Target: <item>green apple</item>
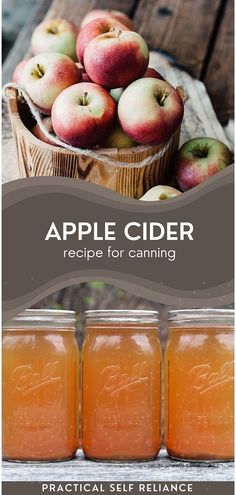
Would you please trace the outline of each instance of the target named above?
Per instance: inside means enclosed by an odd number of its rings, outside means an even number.
[[[31,41],[31,47],[33,55],[37,55],[41,53],[52,52],[59,52],[64,54],[68,56],[74,60],[77,60],[76,51],[76,42],[79,31],[77,27],[73,22],[63,19],[57,18],[59,19],[48,19],[39,24],[35,29],[32,36]]]

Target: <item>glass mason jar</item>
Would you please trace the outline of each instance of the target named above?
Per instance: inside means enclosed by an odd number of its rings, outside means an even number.
[[[82,447],[86,457],[95,460],[120,460],[135,461],[152,459],[156,457],[161,445],[161,349],[158,334],[158,313],[151,311],[108,310],[110,311],[86,311],[87,320],[86,335],[82,352],[82,392],[83,396],[82,411]]]
[[[233,332],[234,320],[234,311],[225,309],[198,309],[194,310],[187,310],[171,311],[169,317],[169,337],[165,354],[165,442],[169,456],[176,459],[203,461],[215,460],[226,461],[232,460],[234,451],[233,433],[234,429],[234,411],[233,407],[234,397],[234,336]]]
[[[78,389],[79,353],[75,335],[75,315],[73,311],[66,311],[31,309],[23,312],[3,327],[3,422],[2,426],[3,442],[3,455],[5,459],[19,461],[51,461],[72,458],[75,454],[78,447]]]

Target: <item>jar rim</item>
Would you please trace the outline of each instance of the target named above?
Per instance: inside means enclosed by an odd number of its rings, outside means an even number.
[[[203,324],[218,323],[216,324],[227,323],[234,324],[235,313],[234,309],[224,308],[194,308],[192,309],[180,309],[170,310],[168,313],[168,320],[171,324],[175,323],[180,324],[194,323],[195,325],[199,324]]]
[[[48,309],[35,308],[33,309],[27,309],[17,315],[5,323],[4,322],[3,328],[6,329],[31,328],[60,328],[69,329],[73,328],[76,320],[75,315],[75,311],[66,310]]]
[[[117,322],[121,321],[128,322],[136,322],[140,321],[149,323],[150,322],[159,322],[159,312],[152,310],[140,310],[118,309],[112,309],[110,310],[89,310],[85,311],[85,315],[87,319],[92,319],[98,321],[104,321]]]

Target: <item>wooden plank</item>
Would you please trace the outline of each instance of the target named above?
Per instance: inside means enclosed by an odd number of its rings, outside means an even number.
[[[234,43],[234,28],[233,24],[234,14],[234,4],[233,0],[228,0],[222,21],[218,32],[210,61],[208,65],[204,80],[211,98],[217,114],[221,122],[226,123],[229,119],[234,117],[234,53],[233,49]]]
[[[2,75],[3,85],[11,79],[12,73],[15,67],[18,63],[25,55],[28,52],[32,33],[37,24],[41,22],[47,11],[51,3],[51,0],[43,0],[38,3],[32,14],[25,22],[24,26],[20,32],[15,43],[9,53],[3,65],[3,71]]]
[[[199,78],[206,54],[208,45],[213,31],[217,14],[221,4],[221,0],[148,0],[140,0],[134,19],[136,28],[147,41],[149,45],[152,49],[159,49],[169,53],[175,58],[178,64],[183,66],[194,76]]]
[[[106,463],[89,461],[85,459],[81,451],[77,451],[77,457],[73,460],[64,462],[46,463],[17,463],[3,462],[2,471],[2,477],[3,481],[54,481],[63,481],[67,480],[74,481],[141,481],[227,481],[233,481],[234,477],[234,463],[214,463],[208,462],[204,464],[198,462],[194,463],[188,462],[174,461],[167,457],[165,450],[163,449],[156,460],[147,462],[138,462],[130,463],[124,462]]]
[[[133,0],[76,0],[78,1],[70,0],[54,0],[47,14],[47,18],[60,17],[65,17],[70,20],[76,23],[80,24],[81,21],[86,13],[93,9],[106,8],[120,10],[128,14],[131,14],[137,1]]]

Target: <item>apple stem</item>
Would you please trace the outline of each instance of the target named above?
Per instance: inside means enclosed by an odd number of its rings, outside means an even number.
[[[87,100],[88,93],[86,92],[84,92],[82,98],[82,104],[83,106],[87,106],[88,103]]]
[[[41,65],[37,64],[37,71],[40,78],[44,76],[44,74],[43,69],[39,66]]]
[[[164,93],[162,96],[160,102],[159,100],[159,105],[162,106],[163,106],[165,100],[167,96],[168,95]]]

